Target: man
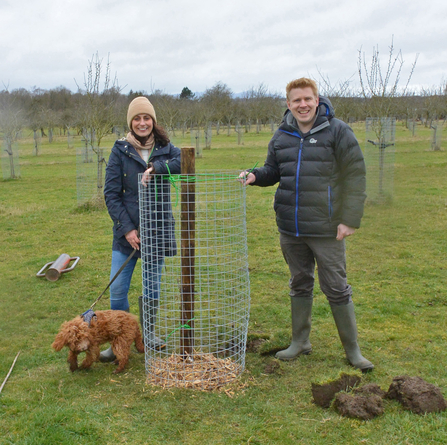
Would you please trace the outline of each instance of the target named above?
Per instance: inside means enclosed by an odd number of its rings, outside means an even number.
[[[282,251],[291,273],[290,286],[292,321],[292,342],[288,348],[277,353],[276,357],[282,360],[290,360],[312,351],[309,339],[316,261],[320,286],[327,298],[348,360],[353,366],[365,372],[374,369],[373,364],[362,356],[357,340],[357,330],[351,289],[346,277],[345,238],[353,234],[360,225],[365,199],[365,165],[360,147],[350,127],[334,117],[334,110],[329,100],[318,96],[317,84],[312,79],[300,78],[289,83],[286,88],[288,107],[280,126],[269,143],[267,158],[263,167],[241,173],[240,177],[245,183],[265,187],[279,183],[275,196],[274,206]]]

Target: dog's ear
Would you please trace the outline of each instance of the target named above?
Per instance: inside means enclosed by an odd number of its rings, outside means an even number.
[[[65,335],[61,332],[56,336],[55,340],[52,345],[52,348],[56,350],[56,351],[60,351],[66,344],[66,339]]]

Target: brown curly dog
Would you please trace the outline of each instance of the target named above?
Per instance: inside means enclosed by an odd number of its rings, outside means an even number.
[[[115,310],[106,310],[104,311],[96,311],[96,318],[91,319],[90,328],[88,323],[84,321],[82,317],[78,316],[71,320],[63,323],[52,345],[55,350],[59,351],[66,345],[69,349],[68,361],[70,371],[74,372],[78,369],[77,356],[82,352],[86,352],[86,356],[80,367],[82,369],[88,369],[93,363],[99,359],[100,351],[100,345],[110,341],[113,352],[117,358],[118,367],[114,370],[114,374],[123,371],[129,359],[131,345],[134,341],[137,349],[140,353],[144,352],[144,347],[141,334],[136,316],[123,311]]]

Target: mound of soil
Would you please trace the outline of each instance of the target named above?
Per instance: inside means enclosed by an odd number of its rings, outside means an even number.
[[[388,399],[394,399],[400,402],[404,408],[418,414],[444,411],[447,407],[447,403],[438,387],[425,381],[419,377],[399,376],[394,378],[385,397]]]
[[[335,396],[335,399],[333,405],[339,414],[345,417],[349,417],[364,420],[370,420],[379,415],[383,414],[382,399],[379,395],[373,394],[368,394],[367,396],[357,395],[352,395],[344,393],[340,393]]]
[[[384,398],[386,392],[380,388],[377,384],[371,383],[370,383],[357,388],[354,388],[353,393],[360,396],[364,396],[366,397],[370,395],[376,395],[380,397],[380,398]]]
[[[322,384],[312,383],[311,387],[314,403],[324,408],[328,408],[337,393],[341,391],[347,391],[352,389],[352,388],[360,383],[361,379],[359,376],[342,373],[339,378],[330,382]]]

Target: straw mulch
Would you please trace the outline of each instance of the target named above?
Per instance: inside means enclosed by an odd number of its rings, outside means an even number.
[[[232,382],[238,377],[240,367],[230,358],[220,358],[208,353],[196,353],[191,357],[184,357],[177,354],[173,354],[169,357],[158,360],[150,364],[148,371],[148,376],[147,383],[157,386],[161,386],[165,389],[174,387],[194,389],[209,391],[219,388]]]

